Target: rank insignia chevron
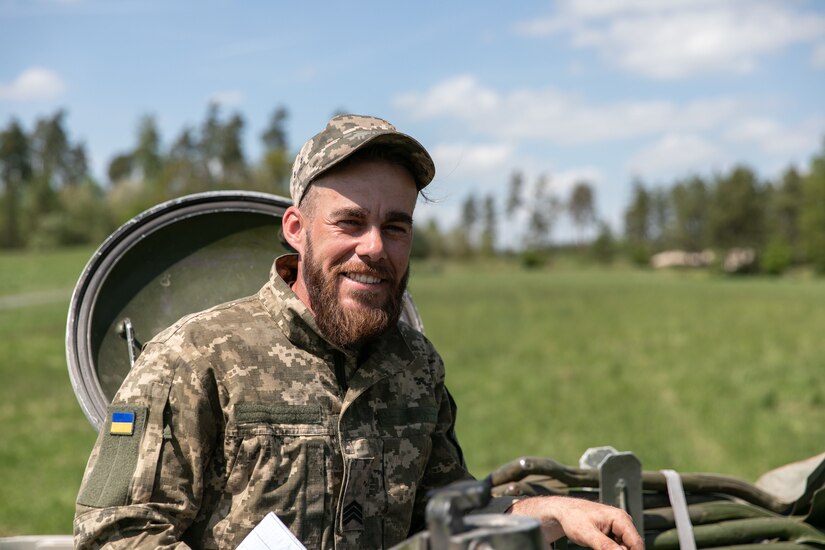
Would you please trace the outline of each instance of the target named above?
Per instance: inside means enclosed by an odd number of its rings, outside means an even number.
[[[359,530],[363,528],[363,508],[358,502],[353,500],[344,507],[342,517],[342,523],[345,530]]]

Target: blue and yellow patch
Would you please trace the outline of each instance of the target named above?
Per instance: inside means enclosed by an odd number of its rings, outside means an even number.
[[[135,423],[135,412],[119,411],[115,411],[111,413],[110,434],[115,435],[133,435]]]

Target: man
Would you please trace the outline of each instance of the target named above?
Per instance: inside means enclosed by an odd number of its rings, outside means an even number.
[[[185,317],[149,342],[113,400],[78,495],[75,529],[76,546],[235,548],[268,511],[273,511],[308,548],[379,548],[392,546],[422,527],[428,490],[470,477],[454,434],[455,406],[445,387],[443,362],[425,337],[397,320],[408,275],[414,208],[419,191],[434,178],[434,164],[423,146],[382,119],[346,114],[331,120],[325,129],[307,142],[296,159],[291,182],[293,205],[283,214],[283,236],[299,253],[276,259],[270,280],[256,295]],[[621,545],[637,550],[643,546],[628,516],[619,510],[576,499],[548,497],[515,501],[510,512],[536,516],[550,541],[564,534],[579,543],[606,550]]]

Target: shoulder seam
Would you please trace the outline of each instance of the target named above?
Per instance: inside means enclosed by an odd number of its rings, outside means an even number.
[[[172,337],[178,333],[188,325],[204,315],[214,312],[224,310],[236,305],[252,301],[261,301],[257,295],[252,295],[213,306],[207,309],[185,315],[150,340],[147,344],[152,343],[165,343]]]

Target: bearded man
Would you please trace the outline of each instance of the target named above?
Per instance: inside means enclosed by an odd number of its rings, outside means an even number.
[[[307,548],[387,548],[422,528],[429,490],[470,478],[454,430],[456,407],[445,386],[443,363],[429,340],[398,319],[408,275],[415,203],[421,190],[434,178],[435,168],[426,149],[383,119],[343,114],[305,144],[295,161],[291,183],[292,205],[283,216],[283,235],[298,254],[276,258],[269,282],[255,295],[187,316],[149,341],[112,402],[89,462],[77,501],[75,538],[76,548],[120,547],[235,548],[266,514],[272,510]],[[607,550],[621,546],[641,550],[642,542],[625,512],[590,502],[557,497],[538,497],[503,503],[513,512],[538,518],[549,541],[564,534],[579,544]]]

